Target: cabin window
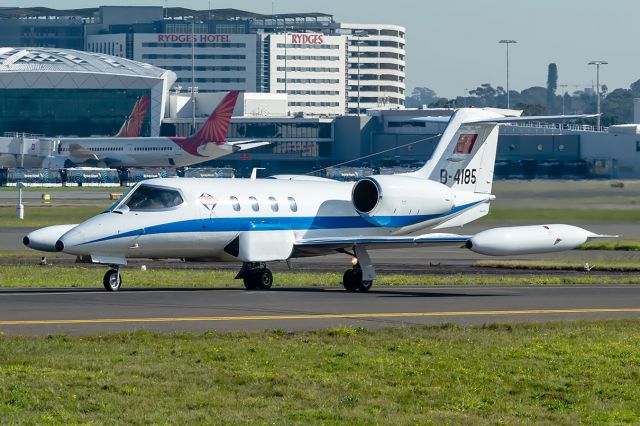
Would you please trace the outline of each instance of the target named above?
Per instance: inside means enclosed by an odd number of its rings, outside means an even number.
[[[240,204],[238,198],[234,196],[231,196],[230,199],[232,206],[234,211],[240,211]]]
[[[257,212],[258,210],[259,212],[259,205],[257,199],[254,197],[249,197],[249,199],[251,203],[252,209]]]
[[[290,205],[290,210],[293,212],[297,212],[298,208],[296,201],[293,197],[288,197],[289,207]]]
[[[269,197],[270,207],[271,205],[271,210],[274,212],[278,212],[279,208],[277,201],[274,197]]]
[[[164,188],[155,187],[147,185],[140,185],[128,199],[125,204],[131,211],[138,211],[164,209],[176,207],[180,205],[184,202],[179,192],[180,191]]]

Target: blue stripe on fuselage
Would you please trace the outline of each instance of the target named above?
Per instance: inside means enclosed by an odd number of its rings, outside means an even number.
[[[113,235],[86,242],[86,244],[140,235],[162,234],[169,233],[222,232],[289,230],[349,229],[366,228],[380,228],[360,216],[323,216],[301,217],[255,217],[194,219],[149,226],[144,228]],[[402,216],[376,217],[388,225],[385,227],[397,228],[411,225],[456,214],[468,208],[484,202],[484,200],[458,206],[443,214]]]

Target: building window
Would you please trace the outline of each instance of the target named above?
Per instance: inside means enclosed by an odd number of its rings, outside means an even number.
[[[232,206],[234,211],[240,211],[240,204],[238,198],[234,196],[231,196],[230,199]]]
[[[252,209],[257,212],[258,210],[259,212],[259,206],[258,202],[256,198],[252,196],[253,197],[249,197],[249,199],[251,203]]]
[[[298,208],[296,201],[293,197],[288,197],[289,207],[290,205],[290,210],[293,212],[297,212]]]

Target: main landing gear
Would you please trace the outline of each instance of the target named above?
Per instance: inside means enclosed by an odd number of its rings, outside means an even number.
[[[356,258],[353,259],[356,259],[355,265],[352,268],[345,271],[343,275],[343,285],[347,291],[353,292],[357,291],[364,292],[368,291],[373,285],[373,280],[363,280],[363,272]]]
[[[266,264],[262,263],[246,262],[248,263],[243,263],[243,265],[236,277],[236,279],[242,278],[246,289],[251,290],[266,290],[270,289],[273,283],[273,276],[271,271],[267,268]]]
[[[366,292],[370,290],[376,277],[375,270],[365,249],[359,246],[355,246],[352,261],[353,265],[351,269],[346,270],[343,276],[343,285],[347,291],[354,292]]]
[[[106,272],[103,279],[103,283],[104,287],[107,291],[114,292],[119,290],[121,286],[122,282],[122,278],[119,271],[119,266],[115,265],[111,265],[111,269]]]

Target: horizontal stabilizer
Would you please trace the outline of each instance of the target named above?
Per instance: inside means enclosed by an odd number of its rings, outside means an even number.
[[[483,119],[465,122],[465,124],[491,124],[514,123],[519,122],[542,121],[558,121],[576,119],[580,119],[593,118],[598,116],[598,114],[581,114],[579,115],[566,115],[544,116],[533,116],[511,117],[504,117]]]
[[[518,117],[512,116],[507,117],[503,116],[489,118],[465,120],[459,124],[501,124],[536,121],[557,121],[577,119],[581,119],[594,118],[598,116],[598,114],[580,114],[578,115],[563,115],[541,116],[522,116]],[[446,124],[450,121],[450,117],[416,117],[411,120],[432,123]]]
[[[242,151],[251,149],[263,146],[272,144],[273,143],[268,141],[246,140],[241,141],[227,141],[225,144],[232,146],[234,151]]]

